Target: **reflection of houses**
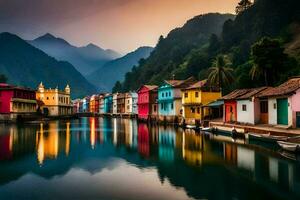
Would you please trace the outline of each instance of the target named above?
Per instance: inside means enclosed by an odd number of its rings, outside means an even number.
[[[12,139],[13,139],[11,134],[4,134],[0,135],[0,161],[2,160],[6,160],[11,158],[12,156]]]
[[[138,89],[138,117],[141,119],[147,120],[148,119],[152,116],[156,116],[158,114],[157,101],[157,89],[158,87],[154,85],[144,85]]]
[[[175,160],[174,159],[176,140],[176,134],[174,129],[172,128],[174,127],[170,128],[159,127],[159,156],[160,160],[171,161]]]
[[[9,115],[10,117],[14,117],[18,115],[25,114],[31,114],[36,112],[36,106],[37,104],[35,96],[35,91],[27,88],[23,88],[2,83],[0,85],[0,114],[5,115]]]
[[[36,93],[36,99],[44,103],[41,106],[41,110],[43,114],[54,116],[63,115],[67,115],[72,114],[72,105],[70,97],[70,87],[67,85],[64,91],[63,91],[58,90],[58,88],[54,89],[45,89],[43,84],[41,82]]]
[[[209,107],[203,107],[213,101],[217,100],[221,97],[221,93],[219,89],[210,85],[207,80],[203,80],[197,82],[186,88],[182,89],[182,98],[183,112],[183,116],[188,124],[196,124],[210,115],[210,112]]]
[[[147,124],[143,124],[142,123],[138,124],[138,150],[141,155],[148,157],[150,156],[150,145],[149,130]]]
[[[45,130],[43,124],[40,125],[40,129],[36,136],[37,136],[36,142],[37,141],[36,147],[37,145],[37,157],[39,164],[43,164],[44,160],[49,158],[50,159],[56,159],[59,153],[59,152],[63,151],[67,156],[69,154],[70,146],[70,123],[66,123],[66,129],[64,134],[58,132],[59,124],[58,122],[50,122],[47,128]]]
[[[190,163],[194,165],[199,165],[201,164],[203,159],[203,155],[202,152],[204,147],[203,144],[203,138],[199,135],[187,133],[183,132],[182,145],[182,155],[183,159]]]

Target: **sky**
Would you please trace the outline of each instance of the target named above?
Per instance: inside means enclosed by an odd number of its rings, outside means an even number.
[[[46,33],[50,33],[54,35],[65,39],[72,44],[78,46],[82,46],[93,43],[103,48],[115,50],[123,54],[132,51],[141,46],[155,46],[160,35],[166,36],[173,28],[182,26],[187,20],[195,16],[211,12],[229,13],[233,13],[238,0],[0,0],[0,32],[9,32],[14,33],[25,39],[33,39]]]

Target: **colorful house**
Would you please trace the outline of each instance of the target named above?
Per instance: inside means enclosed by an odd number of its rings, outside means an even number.
[[[182,100],[181,89],[183,89],[187,87],[196,82],[194,78],[190,78],[186,80],[166,80],[164,85],[163,83],[163,85],[159,87],[158,92],[159,116],[160,120],[164,120],[165,117],[169,118],[173,118],[176,116],[181,116],[182,114]]]
[[[236,99],[241,96],[247,94],[249,91],[249,89],[238,89],[236,90],[235,90],[229,94],[225,96],[222,97],[222,99],[224,102],[224,114],[223,121],[226,122],[237,122],[237,101]]]
[[[105,104],[104,100],[105,96],[105,94],[100,94],[99,97],[99,111],[97,111],[101,114],[105,113],[104,112]]]
[[[117,104],[118,93],[114,93],[116,94],[113,94],[112,103],[113,101],[113,111],[112,109],[113,113],[113,114],[117,114],[118,113]]]
[[[84,99],[83,97],[82,104],[82,112],[84,113],[88,113],[89,111],[89,109],[90,105],[89,107],[90,101],[90,97],[85,97]]]
[[[134,92],[129,92],[125,94],[125,113],[130,114],[137,114],[137,108],[138,94]]]
[[[236,98],[237,102],[237,122],[242,123],[250,124],[265,123],[265,119],[264,116],[265,110],[264,101],[260,101],[258,97],[261,93],[269,89],[271,89],[267,87],[262,87],[258,88],[248,89],[247,93],[244,94]]]
[[[36,93],[36,99],[44,103],[40,107],[42,113],[48,115],[53,116],[64,115],[68,115],[72,114],[73,108],[71,101],[70,94],[71,90],[68,84],[67,86],[66,86],[64,91],[61,91],[57,89],[59,88],[51,89],[45,89],[44,85],[42,83],[38,86],[38,90]]]
[[[203,119],[209,115],[209,107],[205,107],[205,105],[209,104],[209,103],[218,99],[221,97],[221,93],[219,89],[210,85],[207,80],[203,80],[197,82],[186,88],[182,89],[182,96],[183,116],[187,124],[196,124],[200,123]]]
[[[111,94],[107,94],[106,96],[105,94],[104,101],[104,113],[112,113],[113,111],[113,96]]]
[[[286,82],[279,86],[263,92],[259,95],[259,98],[268,102],[267,113],[268,119],[268,123],[272,125],[281,125],[296,128],[300,128],[300,77],[292,77]]]
[[[89,110],[90,113],[98,113],[99,111],[99,96],[97,95],[92,95],[90,99],[90,103]]]
[[[154,85],[144,85],[138,89],[138,117],[141,119],[147,120],[148,119],[152,116],[156,116],[158,112],[157,104],[157,100],[158,92],[157,94],[158,88],[158,86]]]
[[[20,87],[11,85],[5,83],[1,83],[0,86],[0,114],[9,114],[12,118],[15,115],[33,113],[35,113],[37,109],[37,102],[35,97],[36,93],[34,90],[27,88]]]
[[[117,113],[120,114],[125,113],[125,94],[121,93],[120,92],[117,96]]]

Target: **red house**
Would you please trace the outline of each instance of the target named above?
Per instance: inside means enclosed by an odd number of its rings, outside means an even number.
[[[152,116],[150,115],[157,115],[157,104],[158,90],[158,86],[154,85],[145,85],[141,87],[140,87],[137,92],[138,94],[138,117],[141,119],[147,120],[148,119]]]
[[[244,95],[245,94],[250,91],[247,89],[239,89],[235,90],[229,94],[221,98],[224,100],[224,114],[223,121],[226,122],[236,122],[237,120],[237,103],[236,99],[240,96]]]
[[[37,106],[36,97],[36,92],[32,89],[15,86],[4,83],[0,83],[0,114],[20,114],[35,113],[36,111],[36,104]]]

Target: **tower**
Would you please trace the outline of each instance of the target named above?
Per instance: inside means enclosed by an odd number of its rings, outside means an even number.
[[[70,94],[71,90],[69,85],[67,84],[65,88],[65,92],[68,94]]]
[[[38,92],[43,93],[44,93],[44,86],[42,82],[41,82],[38,87]]]

